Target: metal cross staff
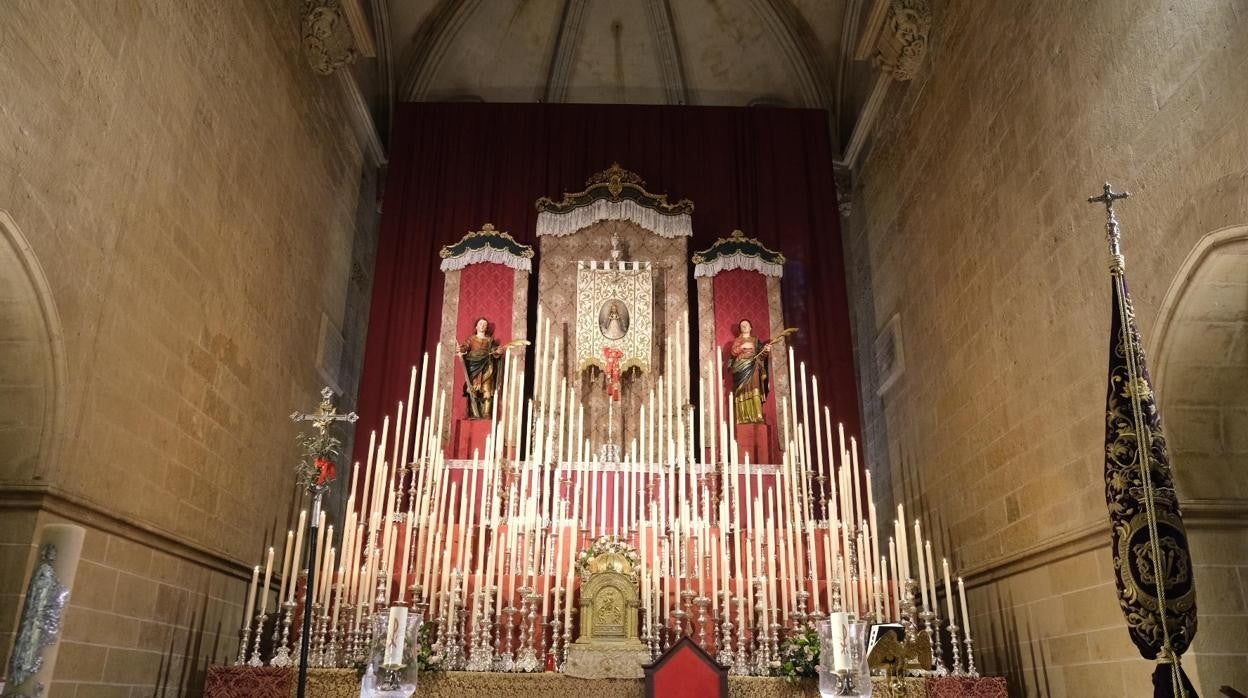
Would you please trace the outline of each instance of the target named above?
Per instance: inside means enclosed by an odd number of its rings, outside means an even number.
[[[329,489],[329,481],[319,484],[316,479],[311,479],[306,487],[313,497],[312,515],[310,520],[308,569],[300,643],[300,658],[297,694],[298,698],[304,698],[306,690],[310,625],[314,593],[315,575],[311,573],[316,567],[316,542],[323,494]],[[315,412],[311,413],[293,412],[289,417],[296,422],[309,421],[323,437],[334,422],[355,423],[359,416],[354,412],[343,414],[338,413],[333,403],[334,390],[325,386],[320,392],[322,399]]]
[[[1121,258],[1119,243],[1120,239],[1120,233],[1119,224],[1113,206],[1115,201],[1121,200],[1130,197],[1130,192],[1113,192],[1110,184],[1106,182],[1103,186],[1103,191],[1101,195],[1087,198],[1089,203],[1101,203],[1105,205],[1107,218],[1106,229],[1107,240],[1109,244],[1112,257],[1117,261]]]

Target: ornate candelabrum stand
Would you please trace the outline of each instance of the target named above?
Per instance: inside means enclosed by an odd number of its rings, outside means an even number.
[[[933,606],[929,622],[932,629],[932,649],[935,665],[934,670],[937,676],[947,676],[949,672],[943,659],[943,655],[940,628],[940,619],[935,600],[933,597]]]
[[[251,636],[250,627],[250,622],[246,622],[244,626],[240,628],[238,632],[239,640],[239,651],[234,666],[244,666],[247,662]]]
[[[698,594],[687,588],[680,592],[681,609],[684,613],[680,631],[681,635],[688,636],[692,636],[693,630],[693,625],[695,621],[693,611],[693,601]]]
[[[704,650],[708,649],[707,642],[707,609],[710,604],[710,599],[704,596],[699,595],[693,601],[698,609],[697,623],[699,628],[698,635],[698,643]],[[714,639],[712,634],[712,640]]]
[[[966,675],[972,678],[978,678],[979,674],[975,665],[973,651],[973,642],[969,635],[963,640],[966,649],[967,665]]]
[[[546,653],[550,659],[547,661],[553,661],[557,671],[559,666],[559,661],[560,629],[562,624],[559,618],[559,614],[558,609],[563,608],[561,604],[561,597],[567,590],[556,587],[552,592],[551,618],[546,624],[550,629],[550,643]]]
[[[729,673],[735,675],[749,675],[748,653],[746,631],[747,621],[745,607],[745,599],[738,595],[732,600],[736,606],[738,622],[736,655]]]
[[[959,628],[951,619],[947,627],[950,638],[951,653],[953,666],[950,675],[959,677],[964,675],[963,669],[961,661],[958,637]]]
[[[523,646],[517,658],[515,669],[521,672],[529,673],[537,671],[542,667],[538,659],[535,647],[535,626],[537,611],[536,603],[540,598],[532,587],[525,586],[520,589],[523,600],[523,608],[527,608],[523,621],[521,642]]]
[[[796,611],[790,614],[790,618],[793,620],[794,628],[799,628],[805,625],[809,616],[806,612],[806,603],[810,593],[801,588],[796,594]]]
[[[314,602],[312,609],[314,618],[312,628],[312,632],[310,640],[309,666],[314,667],[321,667],[324,665],[323,660],[323,643],[324,617],[321,612],[322,608],[320,602]]]
[[[903,583],[902,616],[905,633],[905,642],[910,645],[916,641],[918,630],[918,611],[914,593],[916,585],[915,580],[907,578]]]
[[[557,659],[558,668],[561,673],[566,662],[570,644],[571,644],[573,628],[573,617],[577,610],[574,606],[567,609],[564,620],[563,631],[563,639],[560,649],[560,653]],[[573,590],[569,589],[567,593],[571,594]]]
[[[261,614],[256,616],[255,621],[255,628],[252,653],[246,665],[253,667],[259,667],[263,666],[260,654],[260,650],[261,638],[264,620],[264,616]]]
[[[356,619],[352,621],[355,627],[353,637],[354,648],[353,657],[356,664],[367,663],[371,639],[371,625],[368,621],[369,616],[367,603],[360,603],[357,610]]]
[[[495,653],[494,666],[495,671],[509,672],[513,669],[515,656],[513,649],[514,629],[511,618],[519,611],[509,604],[501,609],[497,630],[498,642],[498,647]]]
[[[443,652],[443,662],[446,670],[460,670],[465,663],[464,650],[460,634],[460,614],[458,593],[463,575],[458,569],[452,571],[452,581],[450,590],[446,592],[446,607],[443,621],[447,629]]]
[[[923,620],[924,630],[927,636],[934,663],[934,667],[923,667],[923,669],[932,671],[935,675],[942,675],[943,667],[938,652],[938,647],[939,637],[938,626],[935,625],[936,613],[930,609],[924,609],[918,613],[919,618]]]
[[[718,628],[720,636],[717,642],[718,650],[716,657],[717,663],[726,668],[732,668],[734,658],[731,644],[734,625],[731,620],[731,600],[729,591],[726,587],[722,593],[723,599],[718,622]]]
[[[764,582],[762,578],[754,579],[755,607],[758,616],[754,628],[754,648],[752,674],[761,676],[766,675],[770,660],[767,642],[768,632],[768,618],[765,608],[764,598],[765,600]]]
[[[489,642],[489,613],[488,608],[492,595],[487,584],[483,584],[474,594],[473,641],[466,667],[470,671],[488,671],[493,664],[494,657]]]
[[[271,666],[282,667],[292,666],[292,661],[289,643],[289,633],[291,628],[293,612],[295,605],[293,601],[286,601],[281,604],[281,632],[279,641],[274,643],[277,648],[273,657],[270,662]],[[275,628],[274,639],[278,638],[277,629]]]

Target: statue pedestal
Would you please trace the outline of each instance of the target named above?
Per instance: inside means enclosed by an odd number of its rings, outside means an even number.
[[[774,464],[779,462],[779,454],[772,449],[772,433],[770,425],[764,423],[736,424],[736,439],[738,444],[741,460],[748,454],[751,464]]]
[[[452,458],[468,460],[473,458],[474,449],[480,453],[481,458],[485,458],[486,441],[489,435],[491,423],[489,419],[454,419],[452,427]]]
[[[650,659],[649,653],[639,641],[614,644],[610,643],[592,644],[573,643],[569,648],[564,673],[569,676],[586,679],[631,679],[644,678],[643,665],[649,663]]]

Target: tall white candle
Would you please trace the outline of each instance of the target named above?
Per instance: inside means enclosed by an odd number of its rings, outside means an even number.
[[[260,616],[264,616],[267,611],[267,606],[272,576],[274,553],[274,546],[269,546],[267,553],[265,565],[264,583],[260,590],[261,604]]]
[[[966,641],[972,640],[969,623],[969,615],[967,610],[967,606],[964,581],[962,577],[958,577],[958,585],[959,595],[963,624],[964,637]]]
[[[280,574],[279,592],[276,598],[276,606],[279,610],[285,598],[286,585],[290,578],[289,571],[291,557],[293,550],[293,531],[288,531],[284,549],[283,559]]]
[[[932,546],[930,540],[925,540],[924,545],[927,572],[926,577],[928,584],[928,596],[930,603],[929,610],[936,614],[938,604],[936,592],[936,579],[932,553]]]
[[[921,589],[921,594],[923,610],[931,610],[931,605],[928,593],[927,576],[926,567],[923,560],[923,542],[920,525],[920,520],[916,518],[914,522],[914,529],[917,561],[919,570],[919,581]]]
[[[253,573],[245,605],[241,627],[244,629],[250,628],[253,618],[253,614],[260,570],[260,566],[258,565],[253,567]],[[248,641],[245,637],[244,642]]]
[[[899,618],[901,607],[902,579],[901,572],[897,558],[897,549],[895,537],[889,537],[889,543],[890,565],[894,584],[892,592],[894,619]]]
[[[942,558],[943,576],[944,586],[946,597],[947,618],[950,623],[956,624],[954,612],[954,604],[953,599],[954,597],[953,588],[950,582],[950,568],[947,558]]]
[[[393,666],[402,665],[405,646],[407,621],[409,609],[405,606],[397,605],[389,608],[385,646],[384,664]]]
[[[298,575],[302,567],[302,548],[303,538],[306,526],[307,510],[301,510],[297,525],[294,549],[292,554],[290,574],[290,580],[287,590],[287,594],[286,601],[293,603],[297,584]]]

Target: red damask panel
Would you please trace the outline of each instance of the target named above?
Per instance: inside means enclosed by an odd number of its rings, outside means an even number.
[[[208,666],[204,689],[205,698],[287,698],[291,695],[294,682],[294,672],[291,668],[236,666]]]
[[[720,378],[724,381],[725,394],[731,390],[731,380],[727,368],[730,346],[734,338],[737,324],[743,318],[751,321],[756,335],[764,339],[770,339],[770,325],[767,280],[765,276],[755,271],[738,269],[719,273],[712,279],[716,346],[721,348],[724,355],[725,375]],[[764,412],[767,423],[773,427],[773,434],[778,425],[776,418],[775,386],[773,382],[772,388],[773,392],[766,403]]]
[[[514,271],[504,265],[486,262],[471,265],[460,271],[459,298],[446,301],[457,304],[456,337],[460,342],[472,334],[475,321],[481,317],[487,318],[492,325],[496,339],[504,344],[512,339],[512,312],[514,300]],[[452,355],[455,360],[453,385],[451,389],[453,419],[463,419],[466,414],[466,401],[462,388],[465,378],[462,362]]]

